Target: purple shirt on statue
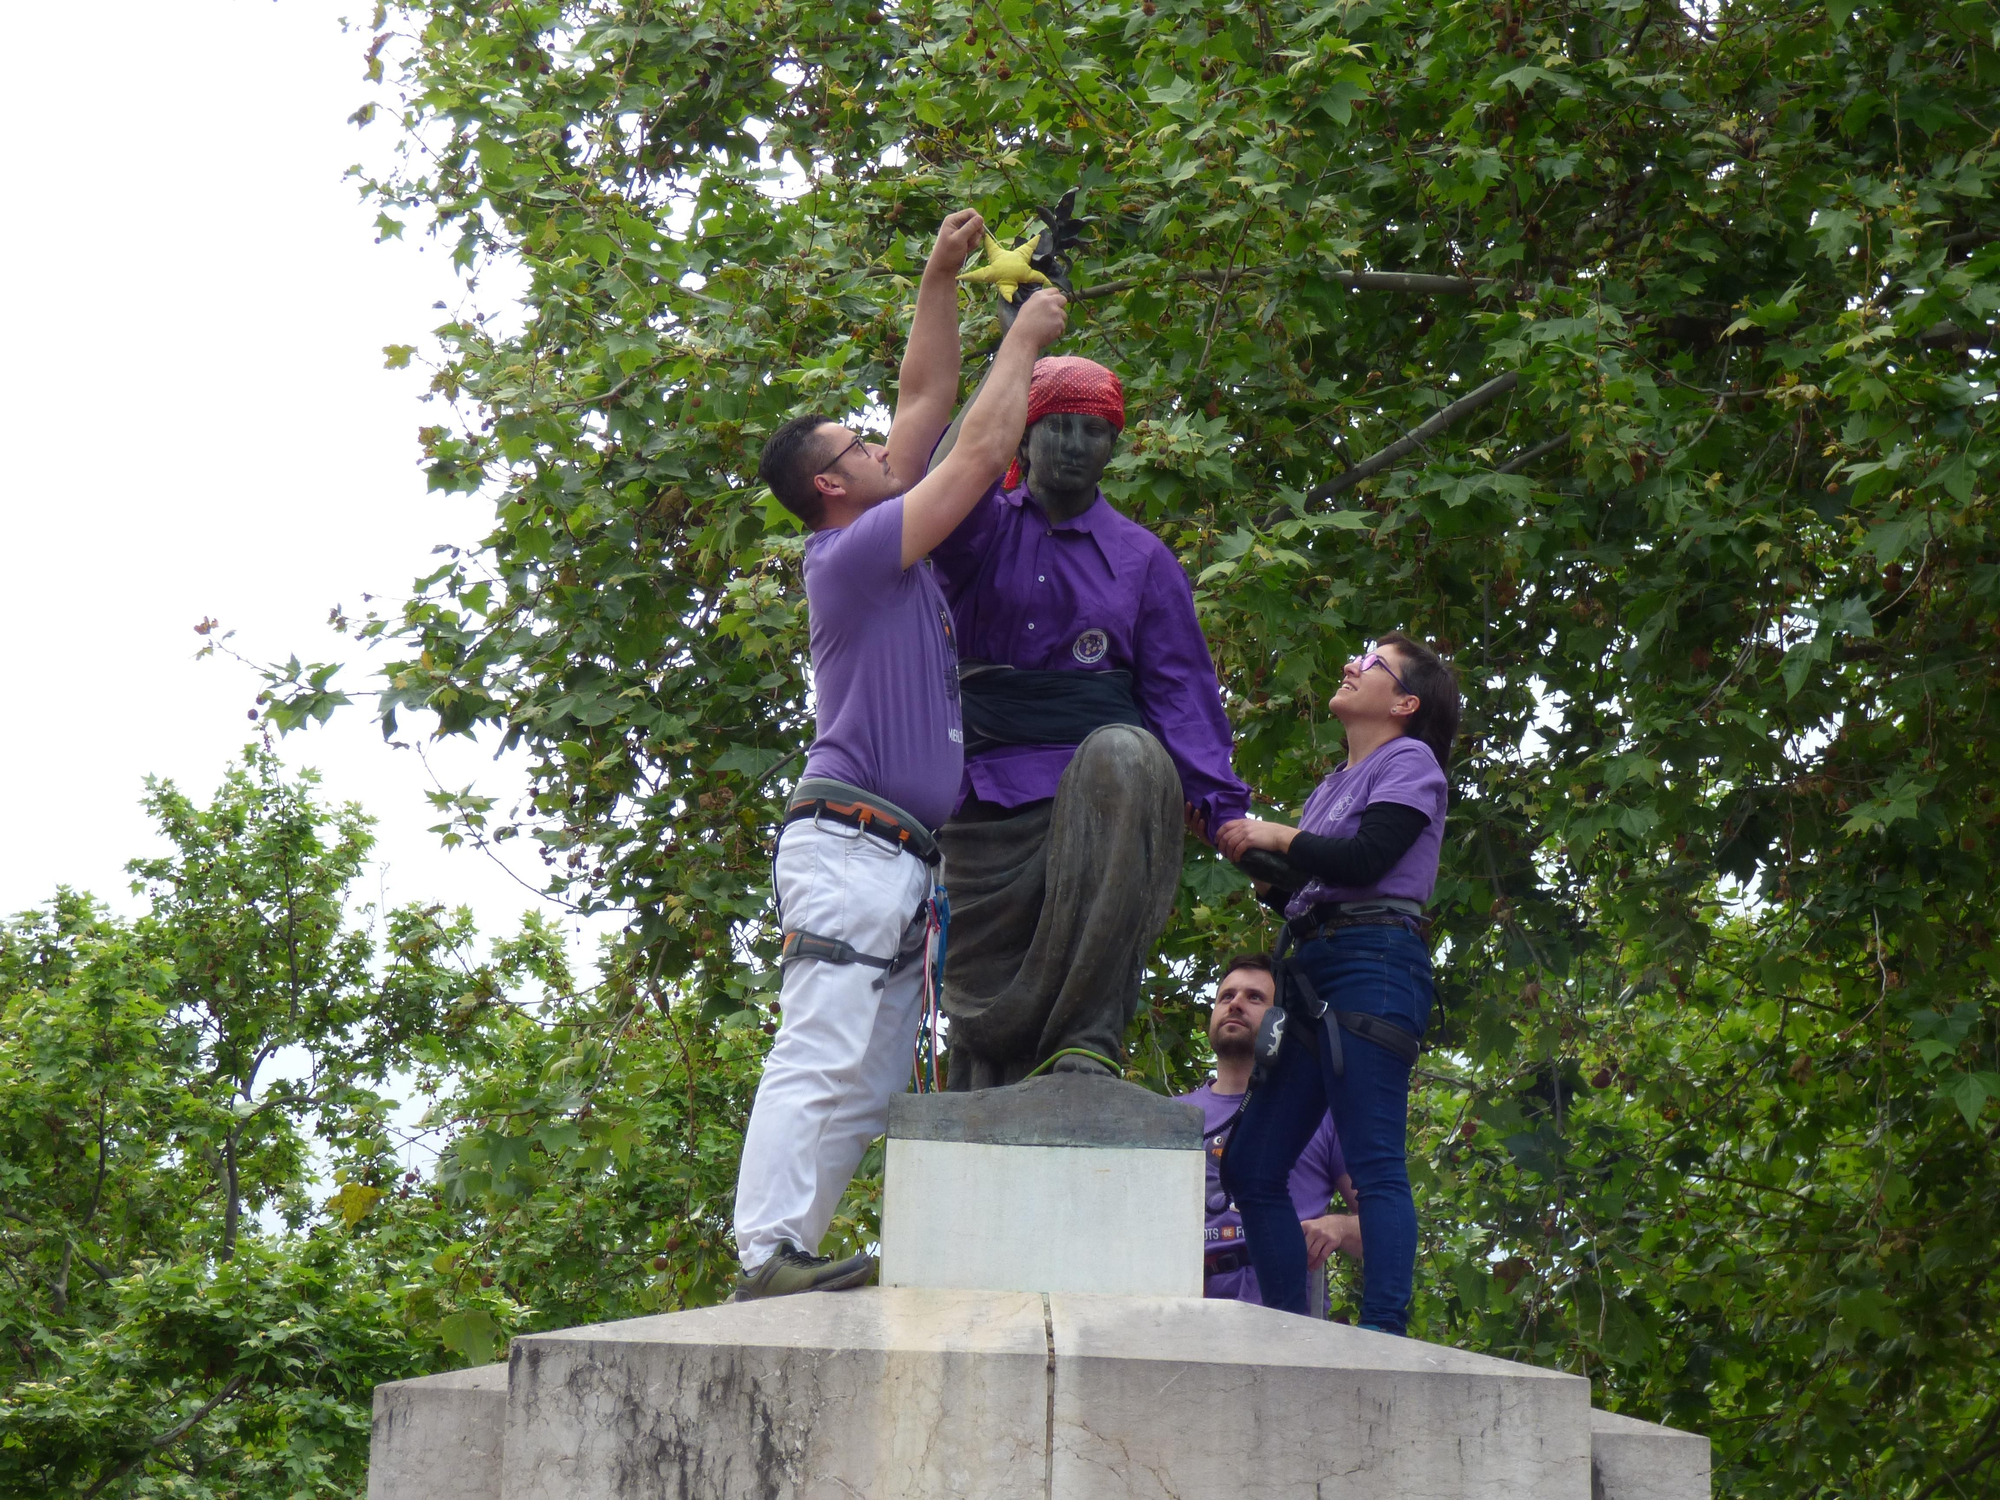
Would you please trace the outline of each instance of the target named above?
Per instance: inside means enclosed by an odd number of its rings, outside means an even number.
[[[1434,889],[1445,822],[1448,791],[1445,774],[1428,743],[1405,736],[1381,745],[1350,770],[1344,764],[1324,779],[1307,799],[1297,827],[1303,832],[1332,837],[1353,837],[1367,805],[1384,801],[1414,807],[1430,819],[1409,849],[1375,884],[1365,887],[1335,886],[1314,879],[1286,905],[1287,917],[1299,917],[1321,902],[1363,902],[1383,896],[1428,902]]]
[[[959,791],[964,758],[955,654],[949,610],[927,563],[901,565],[903,501],[899,496],[874,506],[846,527],[817,531],[806,540],[804,566],[816,706],[816,732],[802,774],[833,778],[876,793],[935,830],[949,815]]]
[[[1082,514],[1066,522],[1051,522],[1025,486],[991,492],[932,555],[952,610],[961,654],[1026,670],[1128,671],[1144,726],[1163,744],[1179,773],[1185,799],[1202,813],[1210,830],[1247,813],[1248,791],[1231,770],[1232,730],[1222,708],[1215,670],[1197,619],[1189,580],[1172,551],[1147,529],[1116,511],[1101,495]],[[972,756],[966,764],[964,790],[1005,808],[1053,797],[1075,745],[1001,745]]]
[[[1328,1114],[1308,1142],[1289,1178],[1288,1188],[1300,1222],[1325,1215],[1336,1198],[1338,1181],[1349,1175],[1332,1120]],[[1242,1218],[1221,1187],[1218,1169],[1229,1131],[1204,1138],[1207,1158],[1205,1257],[1243,1247]],[[1204,1297],[1261,1303],[1261,1295],[1254,1269],[1246,1265],[1205,1275]],[[1213,1081],[1178,1098],[1202,1110],[1204,1131],[1215,1131],[1237,1111],[1244,1096],[1217,1093]]]

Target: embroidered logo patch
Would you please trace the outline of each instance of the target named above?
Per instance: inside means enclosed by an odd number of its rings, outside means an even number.
[[[1082,664],[1091,665],[1103,660],[1109,649],[1108,637],[1103,630],[1093,628],[1082,633],[1075,642],[1072,649],[1073,657]]]

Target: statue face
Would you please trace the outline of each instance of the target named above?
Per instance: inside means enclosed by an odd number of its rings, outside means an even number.
[[[1043,417],[1027,430],[1020,452],[1027,464],[1029,489],[1039,501],[1080,496],[1093,497],[1103,472],[1115,448],[1118,432],[1106,418],[1094,414],[1059,412]]]

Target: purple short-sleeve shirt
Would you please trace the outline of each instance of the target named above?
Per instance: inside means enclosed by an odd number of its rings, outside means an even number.
[[[1330,1113],[1323,1118],[1291,1173],[1287,1186],[1300,1222],[1325,1215],[1334,1204],[1339,1181],[1349,1175]],[[1228,1139],[1228,1130],[1205,1138],[1207,1160],[1205,1253],[1243,1247],[1242,1217],[1220,1185],[1220,1160]],[[1205,1275],[1204,1297],[1261,1303],[1261,1293],[1254,1269],[1247,1265]],[[1244,1095],[1218,1093],[1212,1081],[1179,1098],[1201,1109],[1205,1131],[1215,1131],[1239,1109]]]
[[[1363,902],[1383,896],[1428,902],[1435,886],[1448,798],[1446,775],[1428,743],[1403,736],[1377,748],[1351,769],[1343,765],[1324,779],[1306,801],[1298,826],[1302,832],[1338,838],[1353,837],[1368,804],[1384,801],[1414,807],[1430,819],[1411,847],[1378,881],[1368,887],[1336,886],[1314,879],[1285,908],[1288,916],[1300,916],[1322,902]]]
[[[815,695],[816,731],[803,774],[837,779],[877,793],[933,829],[950,816],[965,765],[951,615],[926,559],[908,568],[901,566],[903,501],[899,496],[874,506],[847,527],[817,531],[805,541],[805,574]]]

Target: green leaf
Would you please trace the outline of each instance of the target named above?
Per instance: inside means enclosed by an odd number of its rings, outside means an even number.
[[[1988,1072],[1965,1072],[1957,1075],[1939,1091],[1956,1106],[1969,1129],[1978,1134],[1980,1116],[1987,1101],[2000,1095],[2000,1074]]]
[[[500,1338],[500,1329],[491,1314],[481,1308],[446,1315],[439,1324],[438,1335],[445,1348],[464,1357],[469,1365],[476,1367],[491,1363],[496,1345]]]

